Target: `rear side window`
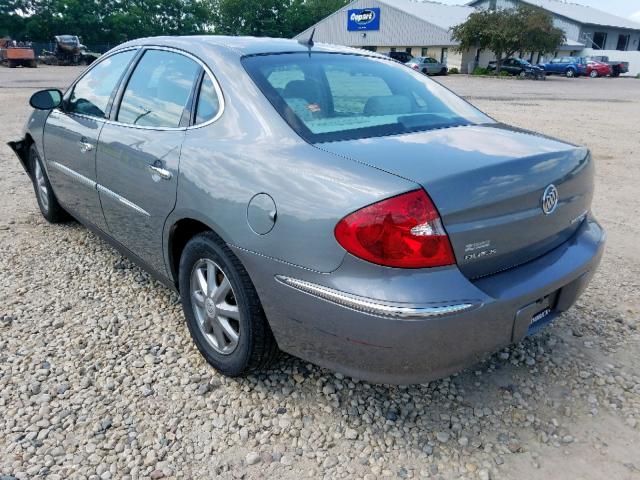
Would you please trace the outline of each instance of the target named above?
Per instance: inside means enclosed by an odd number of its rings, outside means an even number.
[[[107,108],[109,100],[131,60],[137,53],[136,49],[123,52],[112,55],[96,64],[93,68],[76,83],[65,107],[66,112],[83,114],[101,118],[105,118]]]
[[[491,119],[443,87],[423,75],[389,60],[358,55],[323,53],[289,53],[281,54],[248,56],[243,58],[243,65],[254,81],[280,114],[298,134],[311,143],[364,138],[398,134],[409,132],[480,123],[493,123]]]
[[[195,123],[198,124],[204,123],[214,118],[218,114],[220,107],[219,98],[212,79],[206,73],[201,84],[196,111]]]
[[[138,126],[179,128],[181,119],[188,102],[195,82],[201,68],[196,62],[185,56],[177,53],[161,50],[148,50],[144,54],[130,78],[122,98],[117,121]]]

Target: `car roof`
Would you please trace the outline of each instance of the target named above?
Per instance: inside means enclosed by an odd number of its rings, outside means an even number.
[[[203,35],[197,36],[163,36],[142,38],[130,41],[117,47],[122,48],[132,46],[160,46],[176,48],[188,51],[211,48],[216,49],[225,49],[240,56],[277,53],[308,52],[310,48],[296,40],[280,38],[237,36]],[[316,42],[311,49],[312,52],[323,52],[340,53],[363,54],[364,50],[360,49]],[[384,57],[374,52],[366,51],[367,56]]]

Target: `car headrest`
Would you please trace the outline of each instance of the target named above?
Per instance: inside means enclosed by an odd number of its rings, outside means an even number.
[[[282,96],[285,98],[302,98],[308,101],[308,103],[317,103],[320,97],[317,84],[309,80],[293,80],[288,82],[284,89]]]
[[[370,98],[365,105],[364,112],[365,115],[374,115],[378,116],[383,115],[395,115],[412,113],[412,106],[409,97],[402,95],[391,95],[387,96],[375,96]]]

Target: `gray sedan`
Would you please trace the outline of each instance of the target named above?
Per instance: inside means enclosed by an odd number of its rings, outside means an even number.
[[[604,232],[592,215],[593,162],[588,149],[500,124],[428,78],[382,56],[348,48],[286,40],[209,36],[141,39],[118,46],[88,68],[65,92],[46,90],[34,94],[30,104],[35,108],[19,141],[10,143],[33,182],[40,211],[51,224],[75,217],[180,294],[188,328],[199,351],[218,371],[234,377],[265,368],[280,350],[352,376],[376,382],[401,383],[422,382],[453,372],[506,345],[523,339],[569,308],[587,285],[603,252]]]
[[[446,75],[448,70],[446,64],[440,62],[433,58],[429,57],[415,57],[405,64],[410,67],[425,74],[432,75]]]

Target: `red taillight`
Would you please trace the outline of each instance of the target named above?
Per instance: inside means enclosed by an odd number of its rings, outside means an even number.
[[[449,239],[443,227],[439,214],[427,194],[422,190],[416,190],[365,207],[343,218],[335,227],[335,237],[342,247],[353,255],[373,263],[391,267],[410,268],[420,268],[442,266],[454,264],[455,260]]]

